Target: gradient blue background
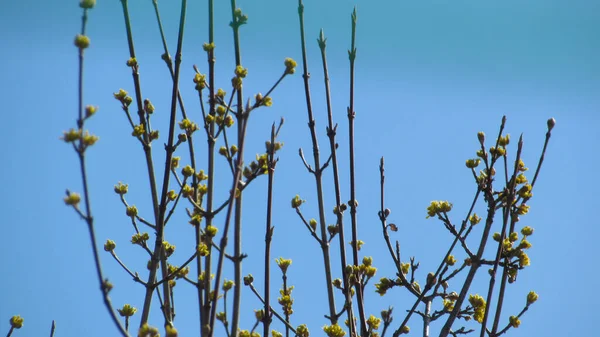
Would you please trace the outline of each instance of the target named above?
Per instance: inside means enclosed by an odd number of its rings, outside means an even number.
[[[496,134],[502,115],[508,116],[507,130],[514,140],[509,151],[512,156],[519,133],[524,133],[524,161],[533,169],[542,147],[547,118],[554,117],[557,122],[529,213],[519,224],[535,227],[530,254],[533,265],[520,273],[518,282],[510,287],[504,314],[516,314],[523,306],[527,292],[534,289],[541,297],[510,336],[591,336],[595,327],[599,224],[597,210],[600,89],[599,1],[560,1],[325,1],[307,0],[305,14],[314,103],[323,155],[327,154],[322,73],[316,40],[320,27],[326,31],[335,114],[340,126],[339,138],[341,159],[347,152],[348,61],[350,14],[354,5],[358,6],[356,94],[357,164],[360,236],[366,243],[361,254],[373,256],[380,277],[393,275],[391,260],[383,247],[378,217],[378,165],[380,156],[387,156],[387,205],[400,229],[393,238],[401,241],[404,261],[414,255],[421,262],[420,279],[435,266],[452,238],[437,221],[424,218],[430,200],[449,200],[454,203],[453,218],[457,223],[467,210],[475,188],[464,160],[473,157],[478,145],[476,133]],[[76,155],[59,138],[63,131],[75,126],[77,53],[72,40],[81,27],[78,1],[33,1],[0,2],[0,88],[3,116],[0,128],[0,176],[3,243],[0,247],[0,334],[9,329],[8,319],[17,313],[25,317],[25,326],[14,336],[48,335],[52,319],[57,320],[57,336],[104,336],[117,334],[103,306],[95,274],[86,225],[62,201],[65,188],[81,190]],[[132,230],[112,186],[120,180],[130,185],[129,199],[147,218],[150,210],[142,152],[112,94],[121,87],[133,93],[120,1],[100,1],[90,15],[88,30],[93,45],[86,51],[85,103],[101,106],[98,114],[86,124],[101,139],[88,153],[89,174],[99,245],[109,237],[117,242],[117,252],[130,268],[144,273],[147,256],[128,243]],[[297,156],[298,147],[311,153],[300,73],[285,80],[274,95],[274,107],[257,111],[250,125],[249,158],[262,150],[272,122],[286,117],[281,139],[285,142],[276,174],[275,234],[272,254],[294,259],[289,274],[295,297],[293,324],[307,323],[314,337],[321,335],[326,309],[321,252],[289,206],[289,199],[298,192],[308,203],[303,207],[306,217],[316,217],[314,183]],[[250,72],[244,88],[247,95],[266,91],[283,70],[283,58],[292,57],[301,62],[296,1],[263,0],[238,2],[250,20],[241,30],[243,62]],[[153,125],[165,125],[171,89],[168,73],[160,58],[162,51],[151,1],[129,1],[145,98],[151,98],[157,109]],[[207,60],[200,47],[207,39],[206,0],[189,4],[181,83],[188,111],[198,121],[199,109],[192,82],[194,63],[205,72]],[[244,273],[254,273],[256,286],[261,288],[265,178],[250,187],[244,217],[245,251],[251,256],[244,262]],[[229,5],[218,1],[216,22],[217,66],[220,85],[227,89],[233,66]],[[141,309],[142,291],[104,251],[103,268],[115,287],[111,294],[116,307],[128,302]],[[175,324],[184,335],[197,335],[197,309],[189,286],[180,280]],[[367,298],[367,312],[375,314],[392,304],[396,309],[395,327],[411,299],[403,289],[395,289],[382,298],[371,292]],[[167,239],[178,246],[172,263],[186,260],[192,249],[191,228],[182,216],[174,219]],[[163,0],[160,4],[171,53],[175,50],[179,6]],[[248,330],[254,322],[251,310],[261,305],[249,292],[242,301],[246,316],[241,325]],[[164,130],[153,148],[158,161],[163,155]],[[347,160],[343,158],[344,200],[348,200]],[[332,185],[327,185],[328,208],[333,206]],[[418,336],[421,322],[415,318],[409,324]],[[220,182],[229,186],[230,180],[224,167]],[[472,291],[484,293],[485,283],[477,283]],[[278,289],[279,275],[273,273],[273,288]],[[151,323],[161,325],[161,318],[153,314]],[[205,151],[203,141],[196,137],[199,151]]]

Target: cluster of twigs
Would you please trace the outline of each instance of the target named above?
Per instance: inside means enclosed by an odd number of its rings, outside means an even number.
[[[410,262],[402,263],[399,241],[392,244],[388,231],[398,231],[397,225],[387,222],[390,211],[384,204],[384,159],[380,162],[381,184],[381,207],[379,214],[383,232],[383,237],[397,272],[395,278],[383,278],[376,285],[376,291],[381,295],[394,286],[403,286],[414,296],[415,300],[393,335],[397,336],[410,331],[406,323],[416,313],[423,319],[423,335],[428,337],[431,323],[442,318],[446,319],[439,336],[465,334],[475,331],[464,327],[452,329],[457,318],[468,320],[473,318],[481,324],[480,335],[499,336],[512,327],[518,327],[522,315],[538,297],[534,292],[528,294],[526,304],[518,315],[510,317],[508,324],[500,329],[500,320],[508,283],[515,282],[519,270],[530,264],[525,252],[531,245],[527,239],[534,231],[528,226],[520,230],[524,238],[518,243],[517,223],[520,215],[526,214],[529,208],[527,204],[532,195],[531,191],[537,179],[554,125],[554,119],[548,120],[548,129],[543,149],[532,182],[528,182],[523,172],[527,170],[521,158],[523,142],[521,136],[513,164],[510,168],[507,153],[507,146],[510,141],[510,135],[503,135],[506,121],[504,116],[494,146],[487,150],[483,133],[479,133],[480,148],[475,159],[467,160],[466,165],[472,172],[476,188],[476,192],[468,213],[457,227],[447,214],[452,208],[452,203],[434,201],[428,208],[429,217],[436,217],[454,238],[436,270],[426,276],[425,288],[421,289],[414,274],[420,264],[411,256]],[[364,292],[366,283],[373,275],[368,274],[370,263],[360,262],[358,255],[362,241],[358,240],[356,210],[358,204],[356,197],[354,165],[354,64],[356,56],[355,38],[356,26],[356,10],[352,14],[351,48],[348,52],[350,63],[350,100],[347,111],[349,129],[348,134],[350,190],[350,199],[347,205],[341,201],[336,137],[337,125],[333,122],[326,53],[326,40],[322,31],[318,40],[321,51],[328,117],[327,134],[329,139],[330,155],[324,164],[320,164],[320,156],[311,99],[304,33],[303,6],[299,0],[299,9],[306,103],[314,158],[314,168],[308,164],[301,149],[300,155],[308,171],[315,177],[319,219],[307,221],[299,207],[304,201],[297,196],[291,203],[302,221],[321,248],[324,261],[329,308],[328,318],[331,326],[324,331],[330,336],[336,336],[338,320],[345,312],[347,316],[346,324],[350,336],[375,336],[378,324],[384,322],[381,336],[384,336],[392,320],[392,308],[382,311],[379,322],[367,318],[365,312]],[[326,226],[322,174],[331,162],[333,173],[336,225]],[[467,239],[481,219],[473,210],[481,194],[487,206],[487,213],[481,239],[473,252],[467,244]],[[477,294],[469,296],[469,305],[463,306],[479,268],[486,265],[491,266],[489,286],[485,299]],[[329,245],[335,234],[339,236],[342,282],[333,281]],[[352,238],[351,245],[352,263],[347,265],[344,234],[344,211],[349,208]],[[484,257],[491,231],[497,215],[501,216],[501,229],[493,235],[496,245],[491,247],[495,252],[490,260]],[[344,296],[343,309],[337,312],[332,284],[338,286]],[[457,292],[449,291],[450,285],[463,270],[468,274]],[[461,266],[455,266],[456,260],[453,254],[459,246],[467,256]],[[497,182],[496,165],[501,165],[505,175]],[[435,299],[441,299],[442,309],[434,310],[432,306]],[[500,290],[493,306],[493,295],[497,285],[498,277]],[[477,174],[475,169],[482,161],[485,167]],[[495,314],[492,319],[490,307],[494,307]],[[423,304],[424,311],[416,310]]]
[[[234,39],[235,67],[229,95],[215,83],[214,0],[208,0],[208,41],[203,47],[207,57],[207,74],[202,74],[197,66],[194,79],[201,114],[188,114],[179,87],[187,0],[182,0],[177,47],[173,60],[167,46],[157,0],[152,0],[164,48],[162,57],[172,78],[170,117],[164,149],[164,174],[161,179],[155,174],[153,143],[159,139],[159,129],[152,128],[151,121],[155,108],[149,99],[144,98],[129,16],[128,0],[121,0],[126,29],[129,53],[127,64],[132,73],[134,92],[131,96],[123,89],[113,94],[121,106],[144,155],[152,202],[153,215],[145,218],[125,199],[129,186],[120,182],[115,188],[135,231],[130,242],[141,247],[150,257],[146,279],[129,269],[116,253],[116,243],[109,239],[103,247],[131,277],[145,289],[138,336],[157,336],[158,329],[148,325],[153,296],[158,295],[166,336],[176,336],[174,294],[178,280],[183,280],[195,289],[200,313],[199,322],[201,336],[215,336],[218,320],[228,336],[256,336],[258,327],[262,323],[263,335],[283,336],[271,328],[272,319],[277,318],[284,327],[286,336],[309,336],[307,325],[292,325],[293,287],[288,284],[286,272],[292,261],[280,258],[275,261],[282,273],[282,289],[277,300],[282,310],[273,308],[271,283],[271,254],[274,174],[278,159],[275,153],[283,146],[277,139],[284,120],[273,126],[263,154],[246,165],[244,156],[248,121],[254,110],[271,105],[271,94],[285,77],[295,72],[296,61],[286,59],[283,73],[265,94],[255,94],[252,99],[245,99],[242,85],[248,71],[242,66],[239,31],[249,18],[231,1],[231,25]],[[299,0],[298,5],[301,39],[303,76],[310,135],[312,143],[312,164],[298,151],[306,169],[315,178],[318,218],[307,220],[300,207],[305,202],[298,195],[292,199],[292,206],[322,252],[328,306],[324,316],[328,321],[323,330],[328,337],[355,336],[385,336],[392,323],[392,307],[367,317],[364,298],[369,291],[384,295],[392,287],[403,287],[414,297],[414,301],[399,325],[393,330],[393,337],[410,332],[408,322],[415,314],[423,320],[423,335],[428,337],[431,324],[440,319],[446,319],[439,336],[466,334],[475,330],[464,326],[454,328],[457,319],[480,322],[480,336],[498,336],[519,325],[521,316],[538,297],[532,291],[527,297],[526,306],[504,326],[500,323],[508,284],[516,282],[518,272],[530,264],[526,252],[531,245],[527,239],[534,231],[529,227],[521,228],[522,239],[518,242],[517,226],[519,217],[527,213],[529,200],[540,170],[554,123],[554,119],[549,120],[545,144],[531,184],[524,174],[527,169],[521,158],[523,142],[520,137],[514,162],[507,159],[510,137],[504,133],[505,117],[491,149],[486,147],[484,133],[479,133],[480,148],[477,157],[466,162],[474,177],[476,192],[469,211],[458,225],[448,215],[453,205],[446,201],[433,201],[427,210],[429,216],[440,221],[452,237],[448,250],[434,271],[427,274],[423,287],[419,286],[417,271],[419,264],[414,257],[403,263],[399,242],[392,243],[389,232],[399,228],[388,220],[391,211],[385,206],[385,170],[383,157],[380,164],[381,204],[378,216],[382,226],[383,237],[396,270],[395,277],[384,277],[372,288],[366,287],[377,271],[370,257],[360,257],[361,242],[358,231],[355,161],[354,118],[354,70],[357,51],[355,44],[357,17],[355,9],[351,16],[350,81],[347,113],[349,158],[347,164],[350,180],[349,202],[343,203],[339,173],[344,165],[338,156],[337,125],[334,120],[326,53],[326,39],[322,31],[318,39],[325,83],[329,153],[324,158],[320,151],[312,105],[304,27],[304,4]],[[96,113],[97,107],[83,105],[83,77],[84,51],[91,44],[85,32],[89,9],[94,8],[95,0],[82,0],[82,29],[75,42],[79,52],[79,109],[77,127],[65,133],[63,139],[72,145],[79,158],[83,187],[82,195],[68,191],[65,200],[88,225],[98,278],[106,307],[123,336],[129,336],[129,319],[138,310],[128,305],[115,310],[108,295],[112,287],[102,271],[91,209],[85,158],[86,149],[99,139],[85,131],[85,122]],[[242,276],[242,207],[245,188],[261,175],[267,175],[267,203],[266,207],[263,293],[254,287],[252,275]],[[167,227],[173,214],[183,206],[194,229],[195,244],[183,264],[175,265],[169,260],[176,247],[166,241]],[[242,285],[246,285],[265,306],[256,312],[256,323],[251,330],[240,328]],[[335,225],[327,225],[324,172],[329,167],[333,172]],[[470,294],[471,286],[481,266],[489,266],[489,287],[485,297]],[[195,137],[198,130],[203,128],[206,141],[206,172],[199,168]],[[215,163],[221,155],[230,169],[231,184],[223,185],[215,177]],[[474,227],[483,219],[473,212],[481,196],[487,207],[483,225]],[[480,241],[471,249],[467,239],[478,227],[483,227]],[[339,246],[339,262],[331,259],[330,246],[336,239]],[[224,265],[226,261],[233,265],[233,280],[224,279]],[[230,190],[226,200],[216,200],[215,191],[220,188]],[[178,151],[187,151],[189,164],[181,167]],[[454,256],[459,249],[467,258],[459,264]],[[341,278],[334,278],[334,263],[340,264]],[[350,252],[346,250],[346,230],[350,231]],[[458,275],[465,274],[464,282],[452,286]],[[337,290],[343,295],[341,308],[335,297]],[[154,243],[144,228],[154,231]],[[216,216],[224,217],[219,227],[215,223]],[[499,223],[501,228],[494,234],[491,227]],[[233,242],[233,254],[228,253],[230,238]],[[190,277],[190,266],[195,266],[196,275]],[[338,322],[346,316],[346,329]],[[474,169],[483,163],[483,168],[478,174]],[[490,259],[483,253],[494,251]],[[350,219],[344,222],[347,209]],[[491,236],[497,243],[487,242]]]

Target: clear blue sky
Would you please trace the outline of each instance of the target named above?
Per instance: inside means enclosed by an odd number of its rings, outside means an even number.
[[[379,277],[393,275],[391,260],[384,250],[377,216],[379,156],[387,157],[387,204],[392,210],[391,220],[401,227],[393,239],[401,240],[403,257],[415,256],[421,261],[420,278],[431,270],[451,239],[439,222],[424,219],[430,200],[450,200],[455,204],[454,218],[457,222],[467,209],[475,187],[463,162],[477,150],[477,131],[495,135],[503,114],[508,118],[507,130],[514,140],[524,133],[524,160],[531,168],[538,159],[549,116],[557,121],[529,214],[520,221],[535,228],[530,255],[532,262],[510,289],[504,313],[517,314],[531,289],[541,296],[510,336],[583,336],[593,334],[596,304],[591,295],[600,278],[594,266],[598,258],[597,178],[600,114],[600,41],[599,1],[418,1],[305,1],[313,95],[322,150],[327,154],[322,76],[316,41],[320,27],[326,32],[335,114],[340,126],[340,154],[347,154],[345,109],[348,103],[348,61],[350,14],[354,5],[358,6],[356,95],[357,163],[360,238],[366,242],[362,254],[373,256]],[[62,131],[74,127],[76,112],[76,79],[77,53],[72,40],[81,27],[78,1],[1,1],[0,5],[0,87],[3,115],[0,131],[0,176],[3,243],[0,249],[0,333],[7,333],[9,317],[18,313],[25,318],[25,326],[16,336],[47,335],[52,319],[57,321],[57,336],[104,336],[116,333],[101,302],[85,224],[62,201],[65,188],[81,190],[76,158],[70,147],[59,141]],[[100,1],[90,15],[88,31],[92,44],[86,53],[85,103],[101,106],[98,114],[87,125],[101,140],[88,153],[92,200],[100,244],[109,237],[117,242],[117,252],[133,270],[145,272],[146,256],[128,243],[132,230],[112,186],[120,180],[130,185],[129,201],[147,215],[150,211],[142,154],[112,93],[121,88],[134,91],[129,69],[124,66],[128,57],[120,0]],[[314,181],[305,171],[296,153],[299,147],[311,152],[300,73],[286,79],[274,95],[274,107],[256,113],[250,127],[249,156],[262,151],[271,123],[283,116],[287,120],[280,138],[285,142],[277,172],[274,255],[294,259],[289,274],[296,298],[293,324],[307,323],[314,336],[320,336],[326,311],[320,250],[290,208],[289,199],[298,193],[307,201],[306,216],[315,217]],[[300,58],[296,1],[265,0],[258,2],[238,1],[250,20],[241,33],[244,65],[250,69],[245,93],[265,92],[283,69],[284,57]],[[157,106],[155,125],[165,121],[170,98],[170,78],[160,58],[162,51],[150,0],[130,2],[144,93]],[[193,90],[193,63],[206,70],[201,44],[206,41],[205,1],[190,3],[181,84],[188,109],[198,120],[199,108]],[[244,231],[248,259],[243,272],[261,275],[266,179],[262,179],[248,191],[256,197],[246,199]],[[229,6],[217,4],[216,44],[220,86],[227,87],[233,69]],[[102,255],[105,272],[115,286],[111,294],[116,306],[128,303],[141,308],[142,291],[106,253]],[[197,334],[197,306],[183,294],[193,290],[182,282],[177,304],[176,326],[187,335]],[[382,298],[373,292],[367,298],[367,312],[375,314],[393,304],[399,319],[409,300],[403,289],[395,289]],[[181,216],[167,238],[178,246],[174,264],[190,255],[192,229]],[[160,1],[171,51],[175,50],[178,6]],[[260,303],[248,293],[242,303],[248,317]],[[409,323],[417,334],[421,322],[414,320]],[[154,146],[155,158],[163,156],[161,146]],[[250,329],[253,320],[245,319],[242,328]],[[278,274],[273,275],[273,286],[278,288]],[[153,324],[162,324],[158,316],[151,317]],[[350,199],[345,182],[344,200]]]

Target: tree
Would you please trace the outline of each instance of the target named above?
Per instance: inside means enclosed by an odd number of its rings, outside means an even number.
[[[248,71],[241,65],[239,29],[248,19],[232,0],[232,22],[236,63],[229,95],[218,87],[215,68],[215,45],[211,28],[208,41],[203,47],[207,55],[208,71],[205,76],[197,67],[194,81],[200,102],[201,118],[192,118],[185,108],[180,90],[181,56],[187,1],[182,1],[179,37],[174,61],[165,46],[163,58],[173,79],[170,114],[164,160],[157,160],[152,147],[161,136],[149,121],[155,112],[152,102],[142,96],[139,65],[134,46],[126,1],[122,1],[130,52],[127,66],[131,68],[136,94],[120,90],[113,95],[121,106],[144,153],[152,200],[151,215],[144,215],[127,201],[128,184],[119,183],[114,187],[134,228],[133,242],[149,255],[148,275],[143,277],[128,268],[117,256],[115,241],[107,240],[103,247],[145,291],[138,335],[154,335],[158,329],[148,326],[153,294],[158,294],[166,335],[177,335],[173,296],[181,291],[176,280],[188,281],[197,295],[202,335],[210,336],[219,334],[218,320],[230,335],[252,335],[261,323],[264,336],[277,324],[288,334],[308,336],[308,326],[292,324],[293,298],[286,274],[292,260],[281,258],[275,260],[284,278],[278,301],[282,309],[273,305],[271,281],[271,253],[274,177],[278,160],[276,155],[283,145],[278,139],[283,121],[273,125],[265,143],[264,153],[246,165],[245,155],[248,120],[256,110],[271,106],[273,91],[284,78],[295,73],[296,61],[286,58],[281,76],[264,95],[258,93],[248,100],[243,93],[243,84]],[[338,157],[337,126],[334,122],[329,93],[325,35],[321,32],[319,39],[327,97],[327,131],[329,155],[322,155],[312,105],[304,29],[303,6],[299,0],[303,76],[313,158],[299,151],[307,172],[315,178],[317,219],[309,219],[303,210],[304,199],[296,194],[290,204],[322,252],[328,306],[324,312],[328,321],[323,330],[329,336],[387,334],[399,335],[410,331],[407,324],[412,315],[421,317],[424,325],[423,334],[427,336],[430,324],[439,319],[444,321],[440,335],[468,333],[471,328],[454,326],[456,319],[473,319],[482,325],[474,327],[484,336],[488,326],[491,335],[499,335],[519,325],[521,316],[538,297],[534,292],[529,293],[522,311],[504,323],[500,322],[506,288],[529,263],[526,252],[533,228],[517,226],[521,216],[528,212],[528,206],[554,124],[553,118],[548,121],[545,145],[532,179],[524,174],[527,169],[520,157],[523,143],[520,138],[514,159],[508,160],[510,137],[504,133],[506,118],[502,119],[499,134],[487,143],[484,132],[478,133],[479,147],[477,157],[466,161],[466,166],[471,170],[477,191],[470,209],[462,219],[452,220],[449,213],[454,207],[449,201],[432,201],[427,210],[427,216],[439,220],[448,231],[452,239],[438,266],[425,276],[417,274],[419,263],[415,258],[401,259],[399,241],[393,242],[389,234],[398,230],[398,225],[388,222],[391,212],[385,203],[385,169],[383,157],[380,163],[380,209],[378,213],[384,242],[396,270],[372,286],[377,270],[371,257],[361,256],[357,208],[354,139],[354,78],[356,11],[352,12],[352,39],[350,51],[350,101],[348,109],[350,200],[344,203],[339,175],[345,166]],[[97,249],[85,160],[86,150],[99,139],[85,130],[85,124],[98,110],[93,106],[84,106],[82,88],[79,93],[79,114],[77,126],[64,134],[63,141],[73,144],[80,161],[83,189],[81,195],[67,190],[66,200],[88,225],[98,273],[106,305],[115,322],[126,336],[130,317],[137,311],[127,304],[115,312],[109,294],[112,284],[105,278],[100,266],[100,253]],[[246,256],[242,244],[242,209],[247,187],[256,184],[263,175],[267,176],[267,214],[265,221],[264,273],[262,294],[254,285],[254,276],[242,276],[241,267]],[[407,315],[399,315],[403,322],[392,327],[392,307],[370,316],[364,307],[365,297],[374,290],[382,296],[393,287],[404,287],[414,298]],[[168,225],[176,211],[187,213],[196,242],[187,260],[178,266],[170,258],[176,246],[166,241]],[[263,302],[264,307],[256,313],[256,324],[251,331],[240,328],[242,283]],[[83,70],[84,52],[91,42],[84,32],[88,13],[95,1],[81,1],[84,14],[82,32],[74,40],[80,54],[80,66]],[[489,286],[485,297],[469,293],[475,276],[484,277],[480,267],[489,267]],[[197,163],[197,148],[203,135],[207,141],[206,172]],[[232,177],[218,181],[215,167],[219,159],[224,161]],[[476,215],[473,210],[480,197],[488,208],[485,216]],[[472,232],[483,226],[480,240],[471,248]],[[233,280],[225,280],[225,262],[233,266]],[[327,224],[328,204],[333,204],[334,225]],[[331,186],[325,187],[324,170],[332,170]],[[332,189],[335,201],[327,200],[324,188]],[[339,247],[339,260],[332,258],[331,247]],[[459,266],[455,250],[467,256]],[[217,188],[229,192],[221,202]],[[209,22],[213,23],[212,4],[209,0]],[[190,265],[195,266],[196,274],[190,278]],[[353,323],[342,329],[344,319]],[[162,180],[157,168],[164,167]],[[178,153],[185,153],[188,158],[180,159]],[[478,173],[474,169],[481,165],[485,168]],[[144,231],[148,226],[155,236]],[[122,324],[117,312],[126,319]],[[80,88],[84,87],[80,72]]]

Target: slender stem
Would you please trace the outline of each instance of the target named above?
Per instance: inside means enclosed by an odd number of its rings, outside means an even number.
[[[52,322],[50,334],[50,337],[54,337],[55,330],[56,328],[56,324],[54,319]]]
[[[270,307],[270,312],[276,317],[285,325],[287,329],[291,330],[295,335],[296,331],[294,327],[290,325],[290,323],[285,320],[273,307]],[[254,286],[251,284],[249,285],[252,291],[260,301],[261,301],[264,305],[265,301],[256,290]]]
[[[200,307],[201,325],[201,332],[202,336],[210,336],[214,328],[214,324],[210,324],[211,301],[210,296],[211,289],[210,278],[212,270],[212,237],[206,236],[209,253],[205,258],[204,275],[204,283],[203,287],[198,287],[198,299]],[[214,187],[215,175],[215,126],[213,122],[209,124],[207,136],[207,142],[208,168],[206,218],[206,223],[205,228],[212,226],[213,220]],[[209,115],[215,116],[215,93],[214,89],[215,77],[215,51],[214,48],[208,50],[207,59],[209,70]],[[208,0],[208,16],[209,44],[214,44],[214,0]],[[199,245],[202,241],[199,227],[196,232],[196,243]],[[197,266],[198,278],[202,272],[201,259],[197,259]],[[202,299],[202,291],[204,291],[204,299]],[[203,103],[201,99],[200,104],[203,108]],[[213,305],[216,305],[216,301]]]
[[[300,25],[301,41],[303,65],[303,75],[307,108],[309,122],[309,126],[313,147],[313,155],[315,168],[314,173],[318,198],[319,212],[319,218],[321,234],[321,246],[325,270],[325,279],[328,298],[329,312],[329,318],[332,324],[336,324],[338,319],[336,314],[334,293],[332,282],[332,277],[329,253],[329,245],[327,239],[326,223],[324,205],[324,201],[322,185],[322,168],[320,164],[320,158],[318,142],[315,127],[315,121],[313,115],[310,92],[309,79],[304,29],[304,6],[301,0],[299,0],[299,5],[298,9]]]
[[[359,266],[358,247],[358,234],[357,211],[355,171],[355,157],[354,134],[354,122],[355,118],[354,103],[354,78],[356,51],[355,43],[356,35],[356,22],[357,18],[356,11],[355,7],[351,16],[352,22],[351,49],[348,51],[350,64],[350,93],[349,98],[350,100],[348,110],[349,134],[349,157],[350,161],[349,165],[350,171],[350,212],[352,225],[353,259],[354,266]],[[360,287],[356,287],[357,303],[359,312],[361,335],[367,336],[366,321],[364,306],[363,291]]]
[[[493,157],[490,166],[486,168],[488,174],[483,191],[485,199],[488,205],[487,215],[485,225],[476,255],[472,261],[472,263],[462,287],[458,298],[455,302],[454,308],[450,314],[440,333],[440,337],[447,337],[461,309],[463,303],[478,270],[481,265],[480,262],[484,252],[494,220],[496,209],[494,199],[493,178],[491,174],[495,161],[495,157]],[[505,125],[506,117],[504,116],[500,127],[499,134],[496,141],[496,149],[498,146],[498,141],[501,135]],[[485,150],[482,145],[483,150]]]
[[[423,337],[429,337],[430,328],[431,320],[431,314],[430,316],[431,311],[432,301],[428,299],[425,303],[425,312],[423,316]]]
[[[236,285],[242,284],[242,215],[243,193],[240,191],[239,197],[236,198],[235,203],[234,238],[234,281]],[[237,127],[238,131],[238,145],[240,149],[237,155],[236,179],[232,193],[236,194],[238,183],[241,177],[242,165],[244,158],[244,153],[241,149],[244,142],[246,132],[247,120],[251,110],[244,111],[242,86],[237,91],[238,123]],[[239,30],[240,25],[236,17],[235,12],[237,8],[235,0],[231,0],[231,7],[232,27],[234,43],[234,50],[236,66],[242,65],[240,45]],[[242,287],[238,286],[234,289],[231,335],[236,336],[238,329],[240,316],[241,296]]]
[[[136,101],[140,123],[146,131],[143,136],[144,141],[144,150],[150,185],[151,189],[151,193],[155,222],[158,227],[159,217],[159,206],[158,195],[155,176],[151,148],[148,135],[148,129],[146,126],[146,118],[144,118],[141,89],[139,74],[137,67],[132,67],[132,74],[134,82]],[[159,249],[155,246],[154,254],[152,258],[152,264],[148,278],[147,284],[149,285],[146,290],[141,318],[140,322],[140,326],[147,322],[149,314],[154,288],[151,286],[156,277],[157,267],[157,263],[159,259],[159,255],[162,245],[162,238],[158,247]],[[135,51],[131,27],[127,0],[121,0],[125,22],[130,58],[135,59]],[[157,243],[160,236],[157,235]]]
[[[275,153],[275,143],[276,139],[275,126],[273,123],[272,128],[270,146],[268,150],[268,174],[267,197],[267,207],[265,235],[265,247],[264,262],[265,266],[264,277],[264,294],[265,298],[264,303],[263,328],[263,336],[268,336],[271,321],[270,300],[270,264],[271,266],[270,255],[271,243],[274,227],[272,227],[272,212],[273,190],[274,173],[275,171],[276,161],[274,157]]]
[[[336,204],[338,210],[342,203],[341,196],[341,190],[339,180],[339,172],[337,156],[337,144],[335,139],[337,127],[333,121],[333,116],[331,100],[330,85],[327,61],[326,52],[326,41],[322,29],[318,40],[321,53],[323,68],[327,108],[328,123],[327,132],[329,140],[332,159],[332,163]],[[340,252],[340,258],[343,286],[343,290],[345,297],[345,306],[347,313],[349,325],[349,336],[355,336],[355,325],[353,315],[353,307],[352,298],[350,292],[350,287],[346,270],[347,263],[346,258],[346,246],[344,225],[342,212],[337,212],[337,222],[339,238]]]
[[[162,189],[159,213],[159,217],[157,223],[157,241],[155,247],[155,254],[160,256],[161,269],[163,279],[167,279],[168,271],[167,258],[162,243],[164,239],[164,223],[168,201],[167,197],[169,187],[171,162],[175,148],[173,146],[174,142],[176,118],[179,88],[179,81],[183,40],[187,5],[187,0],[182,0],[177,47],[175,58],[173,85],[171,101],[171,105],[169,131],[168,142],[166,148],[166,155]],[[171,306],[172,299],[170,298],[171,290],[168,282],[163,283],[164,308],[166,324],[170,324],[173,318],[173,314]],[[161,254],[156,254],[157,249]]]
[[[507,233],[508,222],[511,221],[511,232],[514,224],[511,220],[510,211],[515,199],[515,193],[516,179],[518,172],[518,165],[521,155],[523,143],[522,136],[518,144],[518,148],[514,165],[514,170],[511,176],[510,185],[507,185],[505,191],[507,191],[506,202],[503,211],[503,220],[502,229],[500,232],[500,238],[497,245],[497,249],[490,279],[486,301],[487,304],[485,310],[483,320],[481,324],[480,337],[485,337],[486,331],[486,325],[490,309],[492,302],[492,298],[494,290],[496,277],[503,251],[503,242],[509,233]],[[492,331],[497,330],[497,320],[500,316],[503,296],[503,294],[499,294],[496,310],[496,317],[494,321]],[[502,279],[505,280],[506,271],[504,266],[503,276]]]
[[[230,193],[230,199],[227,210],[223,233],[219,246],[219,255],[217,263],[214,292],[214,298],[218,298],[219,286],[222,273],[224,257],[225,257],[225,250],[228,240],[228,233],[233,211],[233,206],[241,175],[243,164],[240,160],[239,156],[236,165],[236,172]],[[213,336],[214,332],[214,324],[216,317],[216,305],[213,305],[211,309],[209,327],[212,327],[209,331],[209,337]],[[244,137],[241,137],[242,141],[239,146],[238,157],[244,150],[245,143],[243,141]],[[245,126],[242,130],[242,135],[245,135]],[[238,285],[242,283],[235,283]],[[244,126],[246,123],[243,123]]]
[[[92,214],[85,159],[85,149],[83,141],[80,138],[77,149],[80,165],[80,170],[82,179],[85,208],[85,214],[84,218],[88,226],[88,230],[92,247],[97,276],[103,296],[104,303],[113,321],[123,336],[128,336],[127,332],[120,322],[113,307],[109,295],[108,280],[104,280],[99,253],[95,234],[94,221]],[[83,113],[84,109],[83,102],[83,91],[84,49],[79,47],[79,61],[78,84],[78,118],[77,122],[80,134],[83,132],[84,122]],[[81,35],[85,35],[87,19],[87,9],[83,10]],[[12,326],[7,336],[12,333]]]

